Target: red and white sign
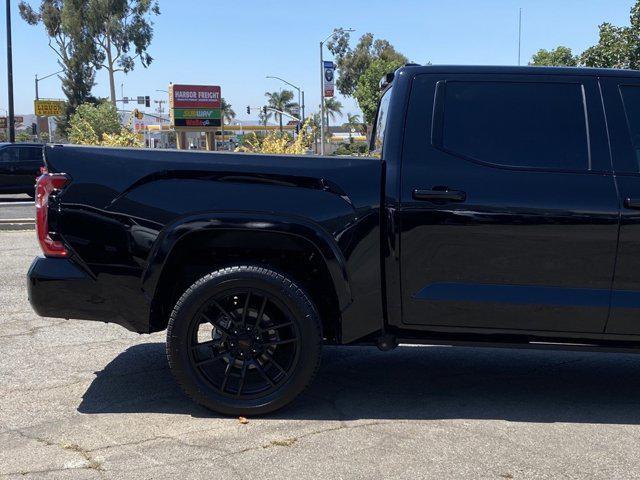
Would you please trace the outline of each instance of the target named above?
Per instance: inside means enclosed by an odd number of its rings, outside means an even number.
[[[171,108],[177,109],[186,108],[200,108],[217,109],[221,108],[221,90],[220,86],[186,85],[178,85],[176,84],[171,86],[172,94],[170,99],[172,102]]]

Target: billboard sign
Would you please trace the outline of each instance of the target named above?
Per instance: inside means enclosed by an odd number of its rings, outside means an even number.
[[[0,129],[4,129],[8,128],[8,117],[0,117]],[[14,122],[16,125],[24,123],[24,117],[22,116],[14,116]]]
[[[221,109],[173,109],[173,117],[176,119],[221,119]]]
[[[189,85],[172,84],[169,88],[169,97],[171,125],[177,127],[201,128],[204,130],[211,128],[216,128],[222,126],[221,95],[221,86]]]
[[[329,98],[334,96],[335,74],[335,67],[333,61],[324,61],[323,68],[324,97]]]
[[[195,118],[187,119],[181,119],[173,118],[173,125],[176,127],[193,127],[212,128],[221,127],[221,119],[199,119]]]
[[[217,86],[191,85],[181,85],[175,84],[170,86],[170,108],[175,109],[221,109],[221,88]]]
[[[48,117],[51,116],[58,116],[63,115],[64,111],[64,101],[60,100],[34,100],[34,107],[35,115],[38,116]]]

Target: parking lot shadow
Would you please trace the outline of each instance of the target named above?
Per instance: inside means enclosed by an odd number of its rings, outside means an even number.
[[[322,366],[314,382],[291,406],[266,418],[285,419],[498,419],[511,421],[628,424],[640,424],[640,357],[629,354],[585,353],[549,351],[436,347],[403,347],[384,353],[369,347],[328,347],[324,349]],[[169,373],[163,342],[135,345],[123,352],[100,372],[85,393],[78,409],[81,413],[161,412],[199,416],[217,416],[191,402],[180,390]]]

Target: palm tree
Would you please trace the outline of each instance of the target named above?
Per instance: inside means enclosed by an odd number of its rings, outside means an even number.
[[[287,90],[283,90],[279,92],[266,92],[265,95],[268,100],[268,106],[276,110],[284,112],[291,113],[294,108],[298,107],[297,103],[292,101],[294,97],[293,91]],[[277,112],[273,112],[275,117],[279,123],[281,133],[283,130],[283,122],[282,115]]]
[[[267,126],[268,121],[271,117],[272,116],[272,112],[263,110],[264,109],[260,109],[260,112],[258,116],[259,121],[260,125]]]
[[[345,126],[349,128],[349,137],[351,143],[352,141],[352,130],[359,131],[360,131],[362,127],[360,119],[360,116],[356,114],[349,114],[348,112],[347,117],[347,121],[345,125]]]
[[[232,109],[232,105],[223,98],[222,97],[220,102],[221,106],[221,113],[223,121],[226,121],[227,124],[230,124],[232,122],[236,115],[235,111]]]
[[[338,116],[342,118],[342,110],[343,106],[341,102],[332,97],[332,98],[325,99],[324,103],[325,105],[326,120],[327,128],[329,125],[329,121],[330,119],[335,121]]]

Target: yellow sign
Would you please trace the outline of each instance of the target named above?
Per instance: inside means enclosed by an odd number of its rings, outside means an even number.
[[[48,117],[51,116],[59,116],[63,114],[64,108],[64,102],[60,100],[35,100],[34,105],[35,115],[38,116]]]

